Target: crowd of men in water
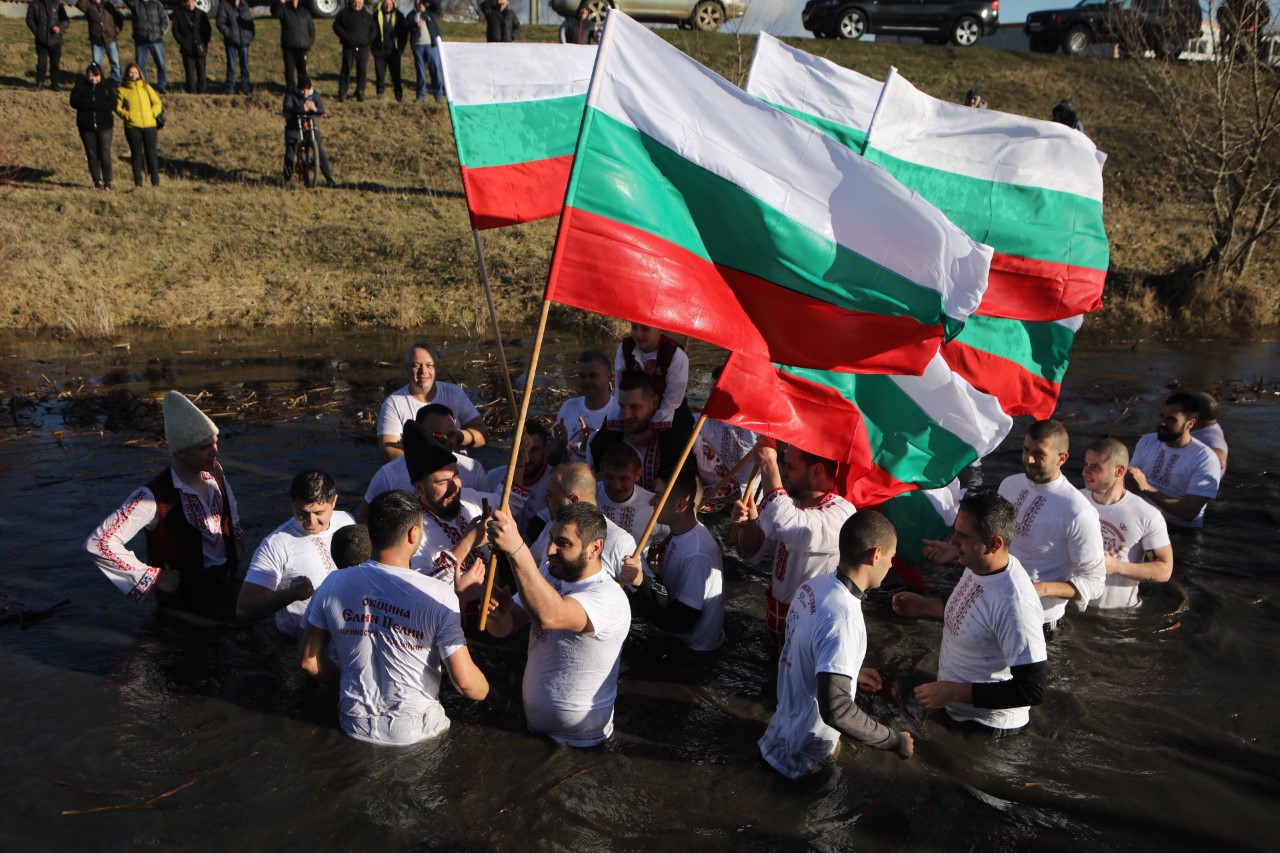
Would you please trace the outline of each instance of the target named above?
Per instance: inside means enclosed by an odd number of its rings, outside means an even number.
[[[247,564],[236,501],[218,461],[218,429],[186,396],[171,390],[163,403],[170,464],[107,517],[85,542],[97,565],[130,600],[243,623],[272,618],[280,634],[297,637],[301,669],[337,691],[341,729],[353,739],[404,746],[440,735],[450,723],[438,698],[442,669],[465,698],[492,702],[490,683],[467,649],[468,631],[504,637],[530,627],[521,698],[529,731],[575,747],[595,747],[612,736],[620,654],[634,618],[649,621],[694,660],[713,655],[724,640],[723,552],[732,548],[748,564],[769,567],[765,626],[780,646],[776,711],[758,747],[775,770],[796,779],[824,765],[844,736],[910,758],[912,733],[886,728],[857,707],[856,692],[880,690],[882,677],[869,666],[862,601],[890,572],[899,536],[883,513],[856,509],[836,492],[837,463],[718,421],[706,420],[682,469],[675,469],[695,425],[685,398],[690,366],[683,348],[654,328],[634,325],[611,359],[599,351],[583,352],[577,367],[582,394],[563,403],[552,429],[528,422],[510,478],[506,466],[488,472],[467,453],[489,441],[488,428],[463,388],[436,379],[440,359],[431,345],[413,344],[405,356],[408,383],[386,397],[375,429],[385,461],[353,514],[338,510],[335,480],[319,469],[299,473],[290,485],[291,518],[262,540]],[[1062,422],[1042,419],[1028,426],[1022,444],[1023,471],[991,490],[971,489],[957,502],[948,541],[925,540],[925,557],[937,565],[959,563],[964,572],[946,600],[911,590],[892,595],[895,614],[944,621],[936,680],[917,686],[914,697],[945,724],[1003,739],[1023,731],[1045,690],[1049,645],[1071,609],[1138,607],[1140,583],[1168,581],[1175,561],[1167,526],[1200,527],[1226,466],[1227,449],[1210,396],[1176,391],[1165,400],[1156,432],[1141,437],[1132,453],[1113,437],[1092,442],[1085,451],[1082,489],[1063,476],[1070,440]],[[728,531],[720,541],[701,520],[709,512],[727,512]],[[484,596],[489,557],[497,557],[498,580]],[[146,536],[145,560],[127,547],[138,532]],[[642,554],[649,533],[662,547]],[[513,482],[506,510],[501,508],[506,480]]]

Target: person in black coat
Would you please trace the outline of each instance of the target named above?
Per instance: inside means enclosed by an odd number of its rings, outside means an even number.
[[[70,22],[67,13],[60,0],[29,0],[26,18],[26,24],[34,36],[37,59],[35,78],[35,90],[43,90],[46,70],[49,74],[50,88],[58,92],[58,79],[64,34]]]
[[[375,74],[376,92],[378,99],[384,96],[387,72],[389,67],[395,99],[400,102],[403,97],[401,66],[401,59],[405,41],[405,19],[393,0],[383,0],[374,14],[375,38],[372,52],[375,60]]]
[[[76,81],[70,96],[70,104],[76,111],[76,121],[95,188],[107,190],[112,190],[112,161],[111,152],[117,92],[115,84],[104,79],[101,66],[95,63],[88,65],[84,77]]]
[[[296,90],[298,78],[308,77],[307,56],[315,40],[314,20],[309,4],[295,0],[271,0],[271,15],[280,21],[281,33],[281,42],[287,91]]]
[[[508,0],[484,0],[479,7],[486,20],[486,40],[491,43],[498,42],[513,42],[518,38],[520,27],[519,19],[514,9],[510,8]]]
[[[174,12],[172,18],[172,29],[174,38],[179,47],[183,59],[185,76],[185,89],[187,93],[206,93],[206,62],[207,48],[211,38],[211,27],[207,14],[196,6],[195,0],[186,0],[185,7]]]
[[[363,102],[367,79],[367,68],[370,49],[376,39],[376,26],[373,18],[364,8],[364,0],[351,0],[351,4],[343,9],[334,19],[333,29],[342,45],[342,62],[339,75],[337,100],[344,101],[353,66],[356,73],[356,99]]]

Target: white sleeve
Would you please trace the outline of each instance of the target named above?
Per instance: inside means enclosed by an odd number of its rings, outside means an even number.
[[[156,505],[153,493],[144,486],[131,494],[121,506],[104,520],[85,541],[85,547],[97,566],[117,588],[133,602],[141,601],[149,592],[160,570],[145,563],[127,548],[127,543],[145,529],[154,528],[156,521]]]
[[[390,490],[390,478],[385,474],[386,468],[384,464],[374,475],[371,479],[363,499],[366,504],[371,504],[374,499],[379,495]]]
[[[256,549],[247,569],[244,581],[273,591],[279,588],[285,569],[285,556],[276,546],[278,537],[273,534],[265,538]]]
[[[454,411],[456,421],[460,427],[482,417],[464,389],[456,385],[451,385],[454,392],[451,395],[453,404],[449,407]]]
[[[759,524],[761,532],[766,538],[785,545],[791,551],[808,550],[812,539],[812,532],[804,512],[798,508],[783,489],[779,488],[764,497],[759,512]]]
[[[1219,487],[1221,475],[1221,465],[1216,455],[1209,449],[1200,462],[1187,486],[1187,495],[1201,497],[1211,500],[1216,499]]]
[[[395,405],[396,395],[393,393],[385,398],[381,407],[375,432],[376,436],[389,435],[398,440],[401,436],[403,431],[403,419],[399,418]]]
[[[677,348],[667,372],[665,387],[660,404],[651,421],[651,426],[656,429],[670,428],[676,411],[684,400],[688,382],[689,363],[687,355],[682,348]]]
[[[1089,602],[1101,597],[1105,591],[1106,585],[1105,551],[1101,535],[1101,526],[1095,511],[1077,513],[1068,530],[1068,552],[1071,563],[1070,583],[1077,589],[1080,597],[1074,601],[1079,610],[1085,610]]]

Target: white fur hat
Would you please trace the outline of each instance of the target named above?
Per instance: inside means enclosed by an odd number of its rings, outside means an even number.
[[[164,396],[163,407],[165,434],[170,453],[182,451],[199,444],[219,434],[219,428],[185,396],[177,391],[171,390]]]

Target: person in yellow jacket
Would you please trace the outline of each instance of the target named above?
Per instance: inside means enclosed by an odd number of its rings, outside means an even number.
[[[152,186],[159,186],[159,168],[157,150],[157,117],[162,114],[163,108],[158,92],[148,84],[137,63],[130,63],[125,70],[125,80],[119,88],[117,97],[116,114],[124,122],[126,138],[130,149],[135,186],[141,188],[144,158]]]

